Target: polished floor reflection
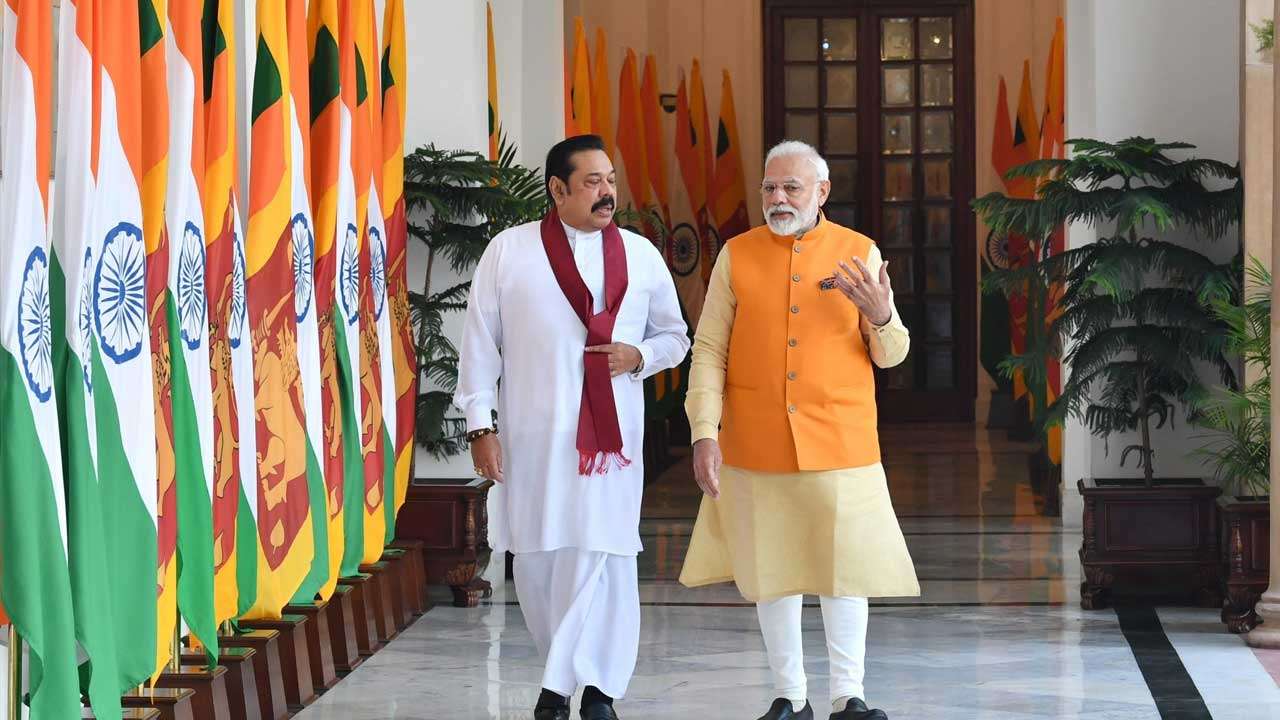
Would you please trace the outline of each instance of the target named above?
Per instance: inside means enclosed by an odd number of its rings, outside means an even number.
[[[1057,520],[1040,516],[1027,480],[1027,449],[980,430],[956,426],[909,426],[884,430],[885,462],[894,499],[922,583],[922,597],[874,600],[868,643],[868,694],[891,718],[1005,720],[1030,718],[1280,720],[1280,690],[1267,668],[1280,669],[1280,657],[1256,654],[1224,630],[1213,611],[1179,608],[1085,612],[1077,607],[1079,534],[1062,530]],[[676,584],[699,498],[684,461],[677,461],[647,492],[642,530],[646,549],[640,558],[643,623],[640,661],[628,697],[616,704],[621,718],[652,720],[687,718],[753,720],[774,697],[754,610],[729,584],[691,591]],[[445,720],[530,719],[542,671],[510,585],[501,581],[499,562],[490,569],[496,593],[483,607],[470,611],[439,605],[298,717],[304,720]],[[815,607],[806,611],[804,623],[810,691],[816,709],[829,707],[820,614]]]

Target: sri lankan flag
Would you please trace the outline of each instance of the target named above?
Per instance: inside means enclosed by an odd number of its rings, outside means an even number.
[[[498,160],[500,127],[498,97],[496,53],[493,25],[492,3],[486,2],[487,54],[488,107],[489,160]],[[384,12],[384,49],[390,37],[391,27],[387,24],[392,18],[392,3],[388,2]],[[403,22],[402,13],[400,11],[401,33],[403,33]],[[383,72],[389,72],[384,63]]]
[[[720,246],[720,241],[716,228],[711,219],[712,183],[715,171],[707,105],[700,63],[695,57],[692,64],[689,93],[689,113],[693,129],[691,137],[694,153],[698,155],[701,168],[701,182],[703,186],[699,194],[701,201],[694,209],[695,223],[699,233],[701,252],[699,266],[703,282],[708,283]]]
[[[592,116],[590,56],[586,34],[582,18],[577,16],[574,21],[573,53],[572,74],[567,76],[565,89],[567,102],[566,131],[567,136],[592,133],[595,129]],[[570,72],[567,64],[566,73]]]
[[[352,157],[352,142],[356,93],[355,45],[351,3],[346,0],[313,0],[309,12],[309,37],[312,117],[313,197],[317,227],[317,301],[321,319],[323,429],[325,477],[329,495],[330,562],[343,577],[357,573],[363,556],[363,470],[357,416],[360,394],[359,376],[359,250]]]
[[[320,334],[320,361],[322,437],[319,455],[325,483],[329,581],[321,590],[322,596],[332,593],[344,556],[344,437],[355,437],[345,430],[338,351],[346,352],[345,338],[340,346],[336,339],[343,329],[340,305],[336,304],[339,254],[336,234],[339,190],[339,155],[342,147],[350,147],[350,117],[340,100],[339,21],[337,0],[311,0],[308,17],[309,84],[310,88],[309,108],[311,151],[311,199],[315,224],[315,301]],[[355,209],[353,197],[348,207]]]
[[[650,204],[650,184],[648,174],[648,159],[645,146],[646,136],[640,88],[637,71],[637,62],[635,52],[628,47],[619,78],[619,116],[617,132],[617,141],[633,203],[638,208],[647,208]]]
[[[143,231],[146,250],[146,316],[151,339],[158,487],[158,624],[156,673],[160,672],[169,659],[178,616],[178,488],[171,377],[169,323],[165,305],[169,266],[169,240],[164,218],[164,208],[167,194],[169,141],[166,55],[164,33],[167,20],[165,0],[141,0],[138,4],[141,95],[138,100],[141,114],[142,186]]]
[[[257,0],[257,48],[250,118],[252,123],[247,251],[248,309],[254,352],[255,395],[259,496],[259,569],[256,601],[245,616],[252,618],[278,618],[284,605],[290,602],[310,569],[314,553],[306,460],[306,434],[297,346],[298,336],[292,263],[292,110],[285,0]]]
[[[384,389],[382,346],[390,344],[388,314],[386,310],[385,240],[378,189],[381,184],[381,101],[378,65],[376,18],[372,0],[356,0],[356,131],[354,149],[357,198],[357,226],[364,229],[360,244],[360,311],[365,321],[360,327],[361,449],[364,464],[363,483],[363,563],[379,561],[385,546],[386,526],[385,490],[387,474],[394,469],[385,408],[394,408],[394,388]],[[379,172],[374,171],[376,159]]]
[[[206,255],[202,193],[204,170],[203,75],[201,9],[196,3],[177,0],[169,6],[168,72],[169,126],[168,178],[165,219],[170,246],[165,306],[171,351],[168,371],[172,396],[178,491],[178,603],[183,619],[212,659],[217,657],[217,623],[215,619],[212,508],[213,441],[211,383],[208,338],[208,304],[206,288]]]
[[[746,203],[745,184],[741,156],[741,147],[738,131],[729,70],[723,70],[721,102],[715,153],[716,159],[710,189],[709,204],[719,237],[725,241],[750,229]]]
[[[213,530],[215,578],[215,611],[217,622],[228,620],[251,608],[256,595],[258,550],[256,517],[258,505],[256,462],[253,361],[247,315],[244,235],[240,223],[236,121],[234,4],[229,0],[206,0],[203,19],[205,140],[205,215],[214,437]]]
[[[417,362],[408,302],[407,273],[407,225],[404,192],[404,138],[407,86],[403,0],[387,0],[383,21],[382,70],[383,183],[387,253],[387,294],[391,309],[392,361],[395,397],[394,474],[394,491],[387,489],[388,498],[393,498],[387,529],[387,543],[394,539],[394,518],[405,501],[414,451],[414,425],[416,410]]]
[[[3,178],[0,213],[5,233],[0,241],[0,414],[6,426],[0,436],[0,598],[31,651],[30,710],[32,718],[73,718],[81,714],[76,669],[76,643],[68,566],[66,512],[54,372],[49,253],[46,230],[49,213],[50,148],[52,139],[52,61],[50,4],[45,0],[6,0],[0,63],[4,73],[0,109],[5,120],[0,141],[0,172]]]
[[[653,54],[646,55],[640,90],[647,161],[647,173],[653,192],[654,199],[661,209],[663,219],[669,232],[671,227],[670,208],[670,199],[667,172],[667,156],[665,150],[665,136],[662,123],[663,111],[660,104],[656,59]],[[671,260],[669,244],[666,253],[669,264]]]
[[[307,76],[306,0],[287,0],[287,27],[290,77],[299,79],[291,84],[292,102],[290,109],[291,147],[291,187],[290,232],[295,311],[297,327],[297,361],[301,375],[302,403],[294,410],[305,418],[305,449],[314,554],[310,570],[295,595],[294,602],[311,604],[318,595],[327,600],[336,584],[336,574],[330,573],[326,489],[318,450],[323,448],[319,325],[317,319],[314,273],[315,239],[309,190],[310,164],[310,106],[309,83],[303,81]]]
[[[593,132],[602,138],[606,153],[613,159],[615,149],[614,130],[612,118],[612,104],[611,79],[608,68],[608,55],[606,34],[603,28],[598,27],[596,34],[595,56],[591,74],[592,89],[591,94],[591,112]]]

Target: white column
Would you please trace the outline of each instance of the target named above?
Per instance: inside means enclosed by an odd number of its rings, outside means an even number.
[[[1253,647],[1280,648],[1280,562],[1272,562],[1269,587],[1255,607],[1263,623],[1250,632],[1245,639]],[[1270,551],[1272,559],[1280,557],[1280,504],[1273,501],[1270,505]],[[1274,223],[1272,229],[1272,247],[1271,262],[1273,277],[1280,273],[1280,223]],[[1271,348],[1273,354],[1280,350],[1280,316],[1273,314],[1271,318]],[[1274,499],[1280,496],[1277,491],[1280,487],[1280,468],[1273,462],[1270,469],[1271,487],[1270,495]],[[1272,388],[1271,427],[1280,427],[1280,405],[1275,400],[1276,389]],[[1280,163],[1275,163],[1272,190],[1274,202],[1280,202]],[[1280,442],[1273,432],[1271,440],[1272,457],[1280,457]],[[1272,284],[1272,306],[1280,302],[1280,285]],[[1280,114],[1273,113],[1276,136],[1280,136]],[[1280,16],[1280,0],[1274,0],[1276,16]],[[1280,91],[1280,73],[1275,73],[1276,88]]]

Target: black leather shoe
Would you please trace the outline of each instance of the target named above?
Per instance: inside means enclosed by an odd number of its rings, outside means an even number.
[[[570,709],[568,704],[556,707],[540,707],[535,709],[534,714],[534,720],[570,720]]]
[[[853,698],[847,702],[845,709],[839,712],[831,714],[829,720],[888,720],[887,714],[878,709],[869,709],[863,700],[858,698]]]
[[[598,702],[593,704],[584,706],[580,709],[580,716],[582,720],[619,720],[618,716],[611,705],[603,702]]]
[[[803,708],[798,711],[794,710],[792,703],[786,698],[778,698],[773,703],[767,713],[757,720],[813,720],[814,714],[811,706],[807,701]]]

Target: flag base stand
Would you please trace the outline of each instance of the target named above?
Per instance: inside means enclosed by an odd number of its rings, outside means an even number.
[[[196,692],[189,688],[173,688],[156,687],[133,690],[121,697],[122,707],[128,710],[158,710],[160,720],[195,720],[193,701]]]
[[[312,604],[290,604],[283,609],[285,613],[301,615],[307,618],[305,629],[307,651],[306,655],[309,663],[312,683],[317,693],[322,693],[333,687],[338,681],[334,660],[327,608],[329,601],[317,601]]]
[[[254,659],[257,653],[253,648],[243,647],[220,647],[218,662],[220,666],[226,669],[226,691],[231,720],[250,720],[260,717],[258,693],[254,669]],[[184,665],[201,665],[208,660],[204,654],[189,653],[181,655],[181,660]]]
[[[399,633],[395,622],[391,595],[393,586],[390,568],[386,562],[380,561],[359,566],[360,572],[371,576],[372,598],[370,605],[374,621],[375,635],[381,643],[386,644]]]
[[[352,586],[339,583],[326,608],[327,622],[330,635],[330,644],[335,670],[340,675],[347,675],[363,662],[357,647],[353,601],[354,590]]]
[[[254,630],[219,637],[220,648],[253,648],[256,652],[252,659],[254,678],[258,697],[257,704],[262,720],[283,720],[291,716],[286,701],[281,660],[279,633],[273,630]]]
[[[411,581],[408,575],[409,563],[404,550],[389,548],[385,548],[381,561],[386,563],[389,569],[391,591],[390,595],[394,621],[397,629],[403,631],[411,623],[413,618],[407,604],[406,587]]]
[[[373,607],[371,603],[372,593],[372,576],[364,574],[358,574],[339,579],[339,584],[352,587],[352,605],[357,649],[360,656],[370,656],[384,645],[378,640],[376,632]]]
[[[273,630],[279,633],[280,656],[286,701],[289,709],[299,710],[314,701],[316,696],[308,657],[306,631],[307,617],[300,615],[284,614],[280,620],[267,619],[245,620],[239,621],[242,628],[258,630]]]
[[[195,691],[191,703],[195,717],[201,720],[232,720],[230,712],[226,682],[227,669],[221,666],[207,667],[205,656],[201,655],[195,664],[181,662],[177,672],[168,671],[161,673],[156,683],[156,688],[189,689]]]
[[[424,554],[425,543],[420,540],[398,538],[390,545],[392,549],[404,551],[407,563],[406,574],[409,581],[404,588],[407,606],[413,617],[421,616],[427,611],[428,605],[426,596],[427,588]]]

